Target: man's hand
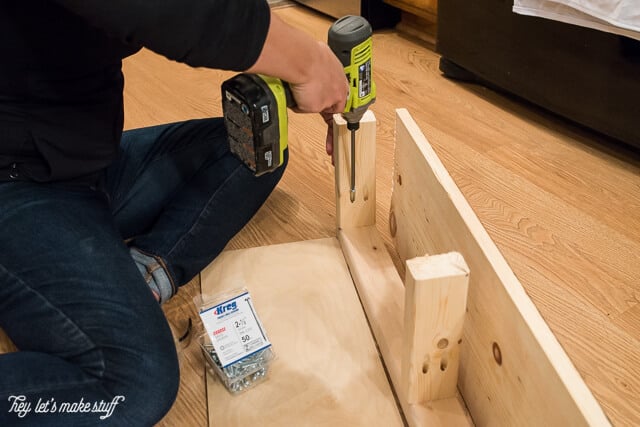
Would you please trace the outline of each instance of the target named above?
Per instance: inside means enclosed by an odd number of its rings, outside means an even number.
[[[304,113],[338,113],[344,110],[348,96],[349,86],[341,63],[326,43],[316,42],[313,63],[309,65],[310,72],[304,76],[300,76],[300,80],[296,82],[289,81],[292,92],[297,104],[296,111]]]
[[[319,112],[328,127],[326,138],[326,152],[331,157],[333,152],[333,114],[343,112],[347,101],[349,86],[342,65],[327,44],[319,43],[320,50],[326,57],[319,57],[317,68],[322,74],[313,78],[307,83],[290,85],[292,93],[297,105],[294,110],[298,112]]]

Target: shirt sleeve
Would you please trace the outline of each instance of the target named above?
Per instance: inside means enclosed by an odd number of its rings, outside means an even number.
[[[254,64],[262,50],[270,23],[270,12],[267,0],[53,0],[67,9],[79,15],[92,24],[125,43],[146,47],[173,60],[185,63],[194,67],[205,67],[239,71],[245,70]]]

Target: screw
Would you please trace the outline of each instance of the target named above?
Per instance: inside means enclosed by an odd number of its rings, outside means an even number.
[[[226,383],[229,390],[233,393],[237,393],[252,386],[253,382],[257,381],[266,375],[269,360],[267,358],[267,350],[261,351],[233,364],[223,368],[216,352],[212,345],[205,345],[204,347],[221,372],[227,377]]]

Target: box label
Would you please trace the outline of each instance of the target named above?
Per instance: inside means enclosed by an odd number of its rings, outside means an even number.
[[[217,354],[223,368],[233,364],[254,353],[265,349],[271,346],[254,308],[250,294],[246,292],[238,296],[201,311],[200,315],[206,331]]]

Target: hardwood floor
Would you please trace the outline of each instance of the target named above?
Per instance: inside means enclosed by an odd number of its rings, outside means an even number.
[[[407,107],[482,222],[615,426],[640,425],[640,208],[640,154],[548,114],[529,105],[481,87],[449,81],[438,72],[438,55],[420,42],[387,29],[374,35],[374,73],[379,96],[372,108],[378,120],[377,150],[378,226],[390,249],[388,222],[392,171],[394,108]],[[334,236],[335,216],[333,173],[329,157],[324,152],[325,127],[320,117],[290,114],[290,163],[281,184],[252,221],[228,246],[233,249]],[[125,61],[126,87],[126,128],[131,128],[200,117],[221,116],[220,83],[234,73],[190,68],[165,59],[146,50]],[[161,426],[207,426],[207,416],[203,360],[194,341],[179,345],[182,373],[179,398]],[[197,319],[191,298],[200,290],[197,277],[164,307],[168,318],[177,331],[183,329],[188,318]],[[331,21],[300,6],[280,9],[276,12],[291,24],[304,29],[323,41]]]

